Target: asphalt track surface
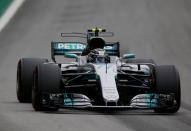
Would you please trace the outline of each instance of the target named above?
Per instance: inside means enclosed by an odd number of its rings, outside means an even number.
[[[26,0],[26,1],[5,29],[0,34],[0,123],[0,131],[8,131],[12,130],[17,131],[129,131],[140,130],[155,131],[191,131],[191,94],[191,31],[191,0]],[[159,65],[166,64],[172,64],[176,66],[180,72],[182,89],[182,106],[178,113],[171,115],[161,114],[156,114],[151,111],[136,111],[114,112],[110,113],[70,110],[61,110],[57,113],[41,112],[35,112],[30,104],[22,104],[17,102],[16,95],[16,68],[19,58],[24,57],[45,57],[50,58],[50,42],[53,40],[60,40],[59,35],[60,32],[71,32],[73,31],[84,32],[87,28],[96,26],[105,28],[110,31],[114,31],[116,35],[113,39],[121,42],[121,54],[126,52],[135,53],[138,58],[153,58]]]

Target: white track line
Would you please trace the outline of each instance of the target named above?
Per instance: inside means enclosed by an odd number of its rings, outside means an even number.
[[[24,2],[24,0],[13,0],[11,4],[10,4],[8,8],[5,12],[0,18],[0,32],[1,32],[11,19],[15,14],[19,8]]]

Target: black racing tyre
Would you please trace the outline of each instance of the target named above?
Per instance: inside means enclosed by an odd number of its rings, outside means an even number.
[[[42,102],[43,102],[43,99],[47,99],[44,96],[44,94],[57,93],[61,92],[60,91],[61,83],[61,71],[57,64],[48,64],[44,63],[46,64],[40,64],[37,66],[36,67],[33,74],[33,83],[32,98],[32,102],[33,108],[37,111],[43,111],[48,110],[55,111],[59,108],[55,107],[51,107],[47,106],[45,107]]]
[[[24,103],[31,102],[31,98],[32,84],[33,82],[32,81],[33,71],[36,65],[47,62],[49,61],[47,59],[31,58],[23,58],[19,60],[17,67],[17,86],[16,90],[17,94],[17,98],[19,102]]]
[[[155,69],[155,80],[156,92],[160,94],[166,94],[173,93],[176,101],[176,105],[171,108],[161,108],[155,109],[155,112],[160,113],[175,113],[179,110],[181,103],[181,92],[180,79],[179,74],[175,66],[167,65],[163,65],[165,66],[156,66]]]

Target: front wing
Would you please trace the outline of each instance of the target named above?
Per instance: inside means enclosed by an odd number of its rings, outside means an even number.
[[[137,95],[131,99],[131,101],[125,105],[117,105],[119,104],[113,105],[93,105],[90,99],[86,96],[82,94],[63,93],[59,93],[57,94],[46,94],[43,100],[42,99],[42,104],[46,107],[50,107],[67,108],[86,109],[94,109],[92,110],[103,109],[125,110],[136,109],[148,109],[165,108],[169,109],[174,107],[175,105],[176,107],[176,102],[174,96],[174,94],[157,94],[153,93],[147,94],[141,94]]]

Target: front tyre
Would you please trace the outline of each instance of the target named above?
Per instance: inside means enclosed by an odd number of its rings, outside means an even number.
[[[177,70],[174,66],[168,65],[164,65],[166,66],[156,66],[155,69],[155,78],[156,92],[159,94],[170,94],[170,93],[174,94],[174,97],[176,101],[176,104],[171,108],[161,108],[155,109],[155,112],[160,113],[175,113],[179,110],[181,103],[181,94],[180,79],[179,74]]]
[[[32,102],[33,108],[37,111],[52,110],[50,111],[54,110],[55,111],[59,109],[56,107],[51,107],[48,100],[47,95],[46,95],[46,98],[44,94],[49,94],[48,95],[48,97],[50,93],[58,93],[60,92],[61,82],[61,72],[59,66],[55,64],[40,64],[35,68],[33,76],[33,81],[32,98]]]

